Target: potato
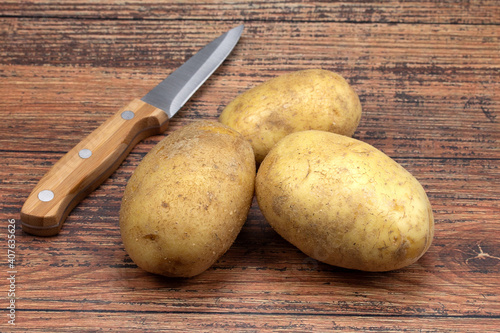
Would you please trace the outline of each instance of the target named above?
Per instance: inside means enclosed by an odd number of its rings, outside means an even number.
[[[348,136],[353,135],[359,123],[362,111],[359,97],[343,77],[330,71],[317,69],[292,72],[272,79],[244,92],[231,101],[222,112],[219,119],[222,123],[240,132],[245,138],[251,142],[256,158],[257,163],[260,163],[269,151],[280,139],[293,132],[308,130],[319,130],[328,131]]]
[[[313,130],[290,134],[275,145],[261,164],[256,177],[256,196],[260,209],[269,223],[280,235],[309,256],[325,263],[346,268],[368,271],[385,271],[397,269],[414,263],[427,251],[433,238],[434,222],[431,206],[425,191],[420,184],[409,172],[389,157],[369,144],[344,136],[322,131]]]
[[[255,160],[251,146],[239,133],[215,121],[199,121],[175,131],[160,142],[144,157],[129,180],[124,193],[120,213],[120,230],[125,250],[136,264],[146,271],[171,277],[190,277],[200,274],[216,262],[229,248],[237,236],[245,221],[253,198],[255,174]]]

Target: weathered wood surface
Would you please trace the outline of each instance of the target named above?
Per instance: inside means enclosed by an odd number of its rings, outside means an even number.
[[[20,16],[62,18],[130,19],[151,20],[170,20],[233,21],[238,20],[268,22],[276,21],[281,22],[285,21],[306,22],[310,21],[327,22],[331,21],[361,23],[369,22],[384,23],[402,22],[407,23],[435,23],[498,24],[500,20],[500,9],[496,0],[466,1],[462,0],[450,1],[435,1],[431,0],[415,1],[358,1],[360,0],[334,2],[330,1],[289,1],[285,0],[269,1],[262,0],[254,1],[220,1],[216,0],[188,1],[163,1],[159,0],[146,2],[139,0],[125,1],[91,1],[69,0],[64,1],[32,0],[27,3],[22,1],[4,0],[1,8],[5,15],[16,17]]]
[[[497,1],[337,2],[269,1],[224,3],[216,1],[191,2],[33,1],[5,1],[0,4],[0,109],[1,253],[4,263],[0,269],[1,331],[59,332],[196,330],[205,331],[385,331],[500,332],[500,10]],[[274,76],[294,70],[320,67],[341,73],[360,95],[364,114],[355,137],[378,147],[414,174],[427,190],[436,218],[436,239],[427,254],[414,265],[390,273],[364,273],[337,268],[312,260],[282,239],[269,227],[254,201],[248,220],[232,248],[208,271],[193,279],[168,279],[148,274],[136,267],[122,247],[118,225],[118,213],[125,184],[140,160],[163,136],[152,137],[139,144],[115,173],[72,212],[58,237],[36,238],[20,231],[19,211],[28,194],[50,166],[125,103],[144,94],[207,42],[239,23],[246,23],[244,35],[229,58],[173,119],[165,135],[196,119],[215,119],[227,103],[239,93]],[[16,326],[8,325],[7,220],[16,218]]]

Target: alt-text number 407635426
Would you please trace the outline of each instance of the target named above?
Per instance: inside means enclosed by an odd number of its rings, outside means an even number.
[[[8,219],[7,240],[7,261],[8,265],[7,274],[8,275],[7,280],[9,281],[7,298],[8,300],[7,311],[8,323],[15,326],[16,299],[15,295],[16,287],[16,274],[17,274],[15,261],[16,257],[16,238],[15,240],[16,223],[15,219]]]

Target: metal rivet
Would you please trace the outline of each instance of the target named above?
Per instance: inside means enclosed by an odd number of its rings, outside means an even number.
[[[45,202],[51,201],[54,197],[54,193],[52,191],[48,190],[42,190],[38,195],[39,200]]]
[[[82,159],[86,159],[92,156],[92,151],[88,149],[84,149],[80,150],[78,154],[79,154],[79,155]]]
[[[130,119],[134,118],[135,115],[133,111],[128,110],[123,112],[122,113],[121,115],[122,119],[126,120],[130,120]]]

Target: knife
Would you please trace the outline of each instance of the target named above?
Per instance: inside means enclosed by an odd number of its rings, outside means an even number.
[[[28,197],[21,210],[21,223],[24,231],[39,236],[50,236],[58,234],[67,216],[76,205],[114,172],[136,144],[144,138],[164,132],[168,126],[169,121],[194,93],[219,66],[231,52],[241,36],[244,26],[240,25],[223,34],[202,49],[160,83],[141,99],[135,99],[121,109],[61,158],[42,178]]]

